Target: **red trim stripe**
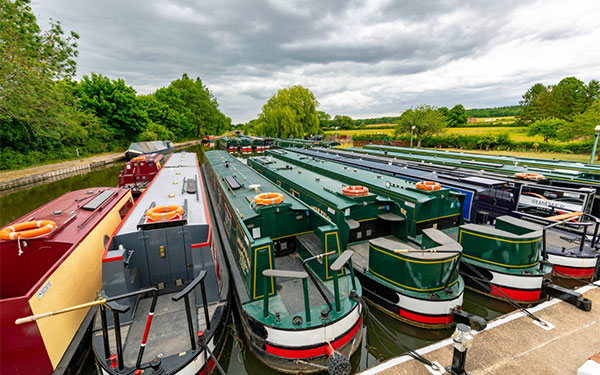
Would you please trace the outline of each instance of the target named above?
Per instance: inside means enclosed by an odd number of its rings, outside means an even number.
[[[267,343],[265,344],[267,353],[269,353],[280,357],[296,359],[297,358],[311,358],[329,354],[328,353],[329,344],[327,344],[312,348],[306,349],[294,349],[280,348]],[[353,328],[346,334],[339,339],[331,343],[334,349],[337,349],[344,345],[354,337],[358,331],[362,322],[362,316]]]
[[[505,298],[507,296],[514,300],[520,301],[534,302],[540,300],[541,289],[529,290],[519,290],[510,288],[491,285],[492,290],[490,294],[494,296]]]
[[[428,316],[415,313],[400,309],[399,315],[407,319],[421,323],[428,324],[450,324],[453,320],[450,314],[442,316]]]
[[[594,275],[595,267],[587,268],[580,268],[566,267],[560,266],[555,264],[554,266],[555,270],[561,273],[572,277],[583,278],[589,278]],[[559,277],[562,275],[557,273],[555,274]]]
[[[211,237],[212,233],[210,225],[210,222],[209,224],[209,228],[207,241],[200,243],[192,244],[191,247],[193,249],[202,247],[209,246],[211,242]]]
[[[149,313],[145,329],[141,344],[141,345],[145,345],[146,343],[149,332],[149,331],[153,317],[153,313]]]

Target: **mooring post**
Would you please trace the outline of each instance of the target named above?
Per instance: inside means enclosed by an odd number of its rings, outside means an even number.
[[[457,326],[452,338],[454,342],[454,348],[452,365],[445,369],[452,375],[468,375],[465,369],[467,349],[471,347],[473,343],[473,336],[470,327],[464,324],[460,323]]]

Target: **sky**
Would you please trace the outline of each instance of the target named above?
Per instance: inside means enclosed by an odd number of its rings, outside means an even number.
[[[347,115],[356,118],[397,116],[407,108],[424,104],[451,107],[459,103],[469,108],[516,105],[525,91],[536,83],[555,84],[565,77],[574,76],[585,82],[600,78],[600,0],[493,1],[479,0],[416,1],[294,0],[183,0],[33,0],[32,7],[43,29],[51,19],[60,20],[65,31],[75,30],[80,36],[77,78],[95,71],[113,79],[122,78],[140,94],[148,94],[187,73],[191,77],[199,77],[217,99],[221,110],[236,123],[246,122],[257,117],[266,101],[280,89],[298,84],[311,90],[321,105],[317,109],[332,115]]]

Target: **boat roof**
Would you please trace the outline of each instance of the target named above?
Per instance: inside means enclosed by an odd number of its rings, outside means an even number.
[[[183,207],[187,206],[186,212],[188,225],[195,224],[209,224],[203,191],[203,184],[196,153],[180,152],[174,154],[168,159],[147,188],[137,201],[130,213],[122,223],[116,235],[129,233],[137,231],[138,224],[143,220],[145,213],[153,203],[157,206],[166,205],[178,205]],[[184,191],[185,187],[184,181],[191,180],[196,180],[196,194],[190,194]]]
[[[284,198],[283,203],[291,205],[290,209],[295,210],[305,210],[309,208],[303,203],[278,186],[262,176],[255,171],[245,166],[238,160],[225,151],[210,151],[205,153],[205,158],[209,161],[211,166],[216,173],[225,180],[225,184],[228,184],[232,188],[223,190],[229,197],[230,202],[244,221],[261,215],[249,204],[256,194],[268,192],[274,192],[283,194]],[[239,187],[233,184],[238,183]],[[225,163],[229,163],[228,168]],[[259,190],[257,193],[254,188]]]
[[[419,169],[418,166],[408,166],[398,159],[375,155],[371,155],[345,151],[320,148],[293,150],[306,155],[311,155],[343,163],[366,168],[373,171],[382,171],[387,174],[401,175],[399,177],[411,178],[438,182],[442,184],[458,188],[476,191],[483,191],[491,187],[503,187],[506,183],[503,181],[479,177],[458,177],[448,173]]]
[[[278,159],[270,157],[261,156],[249,158],[259,163],[292,182],[301,186],[313,193],[321,197],[340,209],[344,209],[362,203],[355,201],[351,198],[341,194],[343,187],[348,185],[341,182],[306,169],[290,164]]]
[[[30,221],[49,220],[57,224],[56,230],[47,236],[39,238],[45,242],[78,243],[104,218],[104,213],[111,211],[106,208],[116,205],[123,197],[129,193],[128,189],[112,187],[97,187],[84,189],[68,192],[32,211],[11,223],[9,225]],[[0,240],[0,243],[10,241]]]
[[[319,159],[296,152],[296,149],[288,149],[282,150],[271,150],[267,152],[275,156],[289,157],[300,161],[305,164],[317,164],[321,169],[325,169],[333,173],[345,175],[353,179],[385,189],[392,191],[397,194],[409,197],[421,203],[434,199],[439,195],[450,190],[446,188],[442,188],[436,191],[427,191],[416,189],[415,182],[401,178],[388,175],[382,175],[376,172],[355,168],[342,164],[323,159]],[[451,193],[460,194],[453,191]]]
[[[145,142],[138,142],[132,143],[129,147],[130,150],[136,150],[140,151],[145,154],[150,153],[167,149],[172,147],[172,141],[147,141]]]

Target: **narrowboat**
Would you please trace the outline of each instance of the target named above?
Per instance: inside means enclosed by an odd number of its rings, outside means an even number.
[[[171,374],[197,374],[206,372],[215,365],[215,361],[223,351],[227,335],[230,312],[228,272],[223,260],[218,236],[213,235],[214,222],[208,206],[196,154],[183,152],[172,155],[155,177],[110,239],[102,257],[102,297],[113,302],[101,306],[96,318],[92,339],[93,350],[100,373],[105,375],[138,374],[144,371]]]
[[[451,189],[466,195],[462,209],[464,221],[479,223],[492,223],[495,218],[509,213],[515,209],[517,192],[515,188],[507,185],[504,181],[474,176],[462,177],[457,177],[443,171],[433,172],[397,163],[397,159],[387,158],[334,149],[316,148],[318,149],[293,150],[299,153],[383,174],[390,175],[413,181],[432,181],[440,183],[441,187]]]
[[[351,186],[358,185],[367,187],[372,193],[387,197],[398,204],[403,215],[407,217],[407,235],[413,239],[422,234],[422,229],[432,227],[442,230],[455,229],[463,222],[462,209],[464,198],[463,194],[448,189],[426,190],[418,188],[415,182],[391,176],[384,175],[317,158],[306,156],[291,150],[271,150],[266,154],[284,161],[327,176]]]
[[[590,173],[590,176],[595,176],[595,179],[600,179],[600,166],[596,164],[592,164],[565,160],[521,157],[506,155],[483,154],[474,152],[459,152],[446,150],[442,150],[419,148],[411,148],[391,146],[371,145],[367,145],[366,148],[382,149],[417,155],[435,156],[454,159],[465,160],[469,160],[527,167],[534,168],[563,169],[568,169]]]
[[[134,199],[137,199],[148,185],[160,169],[165,158],[165,155],[153,153],[155,154],[138,156],[129,161],[124,164],[124,168],[119,173],[119,187],[130,189]]]
[[[211,135],[205,135],[202,140],[202,143],[204,147],[209,148],[214,148],[215,146],[215,140],[216,140],[215,136]]]
[[[352,271],[348,272],[343,266],[351,261],[352,252],[342,252],[339,227],[319,213],[225,152],[209,150],[204,157],[203,170],[210,198],[217,213],[216,217],[222,224],[219,228],[222,238],[230,240],[224,247],[231,275],[237,310],[239,314],[243,332],[249,347],[264,364],[284,373],[309,373],[320,372],[329,367],[349,369],[348,358],[359,348],[362,337],[362,323],[361,286]]]
[[[245,136],[242,136],[238,137],[239,148],[239,152],[246,155],[251,154],[253,149],[252,142],[250,138]]]
[[[225,137],[221,139],[219,144],[221,149],[226,150],[231,153],[236,153],[240,152],[239,147],[239,143],[237,138],[233,138]]]
[[[353,261],[354,271],[362,284],[365,299],[391,316],[407,323],[430,329],[446,328],[454,323],[454,312],[461,309],[464,287],[464,282],[458,274],[458,265],[462,247],[454,240],[436,228],[424,228],[421,243],[408,241],[406,216],[398,205],[387,197],[372,193],[365,186],[350,186],[321,174],[269,157],[255,157],[247,160],[249,166],[313,208],[338,226],[342,247],[354,251]],[[427,193],[414,191],[414,196]]]
[[[97,291],[101,288],[101,260],[106,242],[133,205],[131,194],[128,189],[114,188],[92,188],[66,193],[24,216],[0,230],[0,374],[64,374],[70,363],[80,360],[75,354],[85,337],[96,310],[88,308],[20,325],[15,324],[16,319],[60,309],[95,299]]]
[[[255,137],[251,137],[253,136],[249,137],[251,140],[252,147],[252,151],[256,153],[264,153],[264,152],[266,148],[265,140],[263,138]]]
[[[125,154],[128,160],[130,160],[136,157],[144,155],[156,153],[166,155],[173,153],[174,149],[173,143],[170,141],[148,141],[144,142],[136,142],[131,144]]]
[[[294,151],[272,150],[268,154],[277,158],[331,177],[350,185],[363,185],[380,195],[389,197],[397,203],[406,213],[408,235],[418,243],[422,243],[423,229],[432,227],[443,231],[462,247],[461,265],[466,264],[458,269],[465,278],[466,286],[488,295],[503,294],[491,287],[492,274],[488,272],[475,271],[465,262],[473,257],[484,260],[481,265],[482,268],[499,262],[481,256],[508,257],[512,251],[518,251],[522,241],[531,241],[533,250],[529,257],[540,260],[540,251],[543,241],[541,233],[534,233],[531,238],[524,239],[512,238],[510,233],[498,232],[496,237],[485,236],[492,240],[495,250],[493,254],[488,254],[485,247],[492,245],[481,246],[479,241],[466,241],[466,236],[460,237],[460,231],[464,226],[460,217],[461,200],[453,201],[464,195],[443,188],[430,192],[430,200],[437,195],[441,198],[429,203],[415,201],[414,197],[415,191],[419,191],[414,182],[353,167],[305,155]],[[542,267],[542,274],[535,273],[535,283],[528,283],[530,295],[541,296],[544,276],[549,272],[547,267]],[[512,258],[510,263],[501,263],[508,268],[534,270],[536,266],[523,257]],[[476,273],[477,281],[465,273],[468,270]],[[483,234],[494,227],[481,225]],[[522,220],[524,226],[531,225]],[[497,276],[493,283],[499,283]],[[506,299],[514,297],[501,295]],[[493,266],[489,270],[495,270]],[[476,224],[466,224],[471,226]]]

